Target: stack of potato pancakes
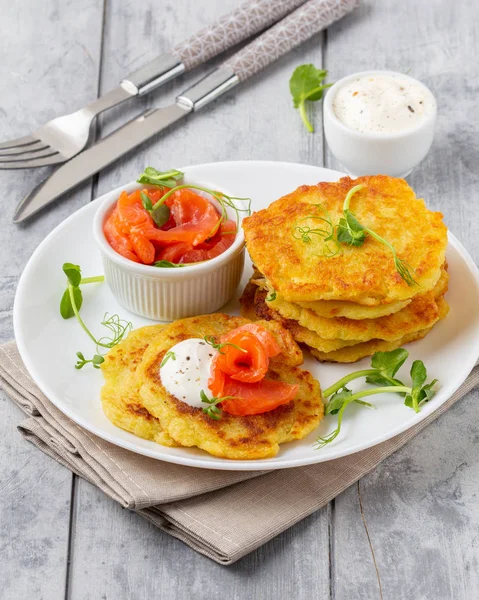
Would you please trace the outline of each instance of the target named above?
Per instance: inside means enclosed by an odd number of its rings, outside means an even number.
[[[379,351],[388,351],[424,337],[438,321],[447,315],[448,307],[444,297],[449,282],[445,257],[447,242],[447,229],[442,220],[442,213],[429,211],[423,200],[417,198],[405,180],[378,175],[353,179],[346,177],[336,182],[301,187],[243,221],[247,248],[256,269],[241,298],[242,314],[251,319],[275,319],[291,332],[295,340],[306,345],[319,361],[353,362]],[[352,195],[349,208],[359,224],[384,239],[388,244],[379,241],[368,232],[358,246],[338,240],[338,224],[344,216],[343,205],[348,192],[357,185],[364,186]],[[411,276],[403,278],[397,270],[393,250]]]

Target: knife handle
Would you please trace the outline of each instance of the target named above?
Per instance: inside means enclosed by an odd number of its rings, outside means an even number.
[[[290,14],[255,40],[226,61],[224,65],[231,68],[240,81],[244,81],[283,55],[288,52],[351,11],[358,5],[358,0],[310,0]]]
[[[198,110],[242,81],[253,75],[284,54],[345,15],[357,6],[359,0],[310,0],[306,3],[256,39],[229,59],[207,76],[178,96],[177,103],[189,110]]]
[[[247,0],[231,13],[223,16],[212,24],[204,28],[175,47],[172,51],[154,59],[146,65],[131,74],[122,81],[122,86],[131,93],[143,95],[154,89],[184,71],[190,70],[232,47],[242,41],[268,27],[298,7],[305,3],[305,0]]]

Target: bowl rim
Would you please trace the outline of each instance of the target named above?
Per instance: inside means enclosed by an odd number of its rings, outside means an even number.
[[[435,123],[437,114],[437,101],[431,90],[421,81],[406,74],[390,70],[378,69],[373,69],[354,73],[346,76],[337,81],[328,89],[324,99],[324,107],[323,118],[325,122],[328,119],[344,132],[354,137],[373,140],[384,141],[395,139],[403,139],[415,134]],[[433,101],[432,110],[430,114],[422,121],[414,126],[402,131],[389,133],[377,132],[361,132],[350,128],[339,119],[334,112],[332,104],[335,95],[340,87],[346,83],[361,76],[376,75],[379,74],[397,76],[410,80],[418,84],[426,90],[430,95]]]
[[[130,193],[137,189],[155,189],[155,186],[151,186],[132,181],[107,192],[96,199],[101,201],[93,220],[93,232],[96,243],[102,253],[110,260],[119,266],[136,274],[161,279],[186,279],[188,275],[195,276],[199,274],[209,272],[225,264],[237,256],[245,247],[244,233],[241,225],[243,218],[240,213],[239,226],[234,243],[220,255],[204,262],[196,263],[191,263],[182,268],[161,268],[134,262],[124,257],[115,251],[108,242],[103,231],[103,225],[106,217],[116,203],[122,190]],[[214,185],[209,182],[201,181],[189,181],[185,174],[185,183],[215,189]],[[228,214],[231,218],[230,210],[227,206]],[[229,193],[223,189],[223,193]]]

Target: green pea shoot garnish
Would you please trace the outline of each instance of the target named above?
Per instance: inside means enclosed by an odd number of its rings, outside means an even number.
[[[69,319],[75,317],[84,331],[94,343],[96,347],[96,352],[92,359],[85,359],[84,355],[78,351],[76,355],[78,359],[75,368],[80,369],[87,364],[92,364],[93,368],[98,368],[104,360],[100,349],[110,349],[121,341],[128,334],[132,327],[131,322],[124,321],[117,315],[110,315],[106,312],[100,324],[109,331],[107,334],[97,339],[86,325],[80,315],[80,311],[83,301],[83,297],[80,285],[104,282],[104,276],[98,276],[86,278],[82,278],[80,266],[70,263],[64,263],[63,270],[67,278],[67,287],[61,299],[60,306],[60,314],[65,319]]]
[[[222,416],[222,411],[217,405],[226,400],[231,399],[235,399],[235,396],[215,397],[209,398],[205,392],[201,389],[200,394],[201,402],[207,405],[201,409],[208,416],[214,420],[219,420]]]
[[[290,78],[289,84],[290,92],[293,98],[294,108],[298,108],[302,120],[306,128],[310,133],[314,132],[314,128],[308,118],[306,110],[306,102],[312,102],[320,100],[323,96],[324,90],[334,84],[324,84],[323,81],[327,77],[328,71],[318,69],[312,64],[306,64],[297,67]]]
[[[164,366],[170,359],[175,360],[176,360],[176,354],[172,351],[168,351],[165,355],[160,365],[160,368]]]
[[[229,342],[221,343],[217,343],[213,335],[209,336],[204,336],[204,338],[203,338],[206,343],[210,345],[221,354],[225,353],[220,351],[226,346],[230,346],[244,353],[248,353],[246,352],[248,351],[235,344]]]
[[[356,371],[347,375],[334,384],[323,391],[323,398],[329,398],[325,408],[325,414],[338,414],[337,427],[333,432],[316,440],[316,448],[320,449],[334,440],[339,435],[345,409],[353,402],[371,408],[375,407],[361,399],[365,397],[383,393],[397,393],[404,398],[404,404],[419,413],[421,404],[430,401],[435,394],[434,387],[438,380],[436,379],[427,384],[427,371],[422,361],[418,360],[414,361],[410,370],[411,384],[407,385],[395,377],[396,373],[410,355],[403,347],[389,352],[376,352],[371,359],[371,368]],[[364,377],[367,383],[380,386],[375,388],[370,388],[353,393],[346,385],[352,381]]]
[[[396,270],[404,281],[410,286],[418,285],[414,278],[415,273],[411,266],[397,256],[395,248],[386,240],[370,229],[362,225],[349,208],[351,199],[355,193],[366,187],[363,183],[350,189],[346,197],[343,206],[343,218],[341,218],[337,227],[337,238],[340,243],[344,243],[353,246],[362,246],[367,236],[369,235],[387,247],[391,251]]]
[[[311,205],[316,208],[318,214],[311,214],[297,221],[293,229],[292,235],[295,239],[300,240],[307,245],[312,242],[315,236],[322,238],[325,244],[323,255],[329,258],[334,257],[340,250],[340,245],[335,235],[335,231],[329,211],[321,204]],[[303,225],[304,221],[315,220],[319,221],[318,227],[312,227],[307,225]]]

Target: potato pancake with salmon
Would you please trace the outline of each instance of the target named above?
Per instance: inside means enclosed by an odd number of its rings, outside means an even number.
[[[316,428],[323,417],[324,411],[319,384],[310,373],[299,368],[303,360],[302,353],[290,334],[279,323],[258,321],[254,326],[248,319],[220,314],[214,314],[180,320],[165,326],[148,346],[136,371],[141,406],[158,421],[165,432],[179,445],[200,448],[215,456],[241,460],[267,458],[276,455],[282,443],[304,438],[309,433]],[[208,339],[215,367],[211,371],[211,387],[225,398],[217,406],[221,408],[221,416],[213,412],[208,414],[200,406],[193,406],[168,392],[161,374],[167,360],[174,367],[179,355],[171,356],[183,341]],[[251,336],[256,336],[259,341],[255,343]],[[222,372],[217,377],[216,367]]]

